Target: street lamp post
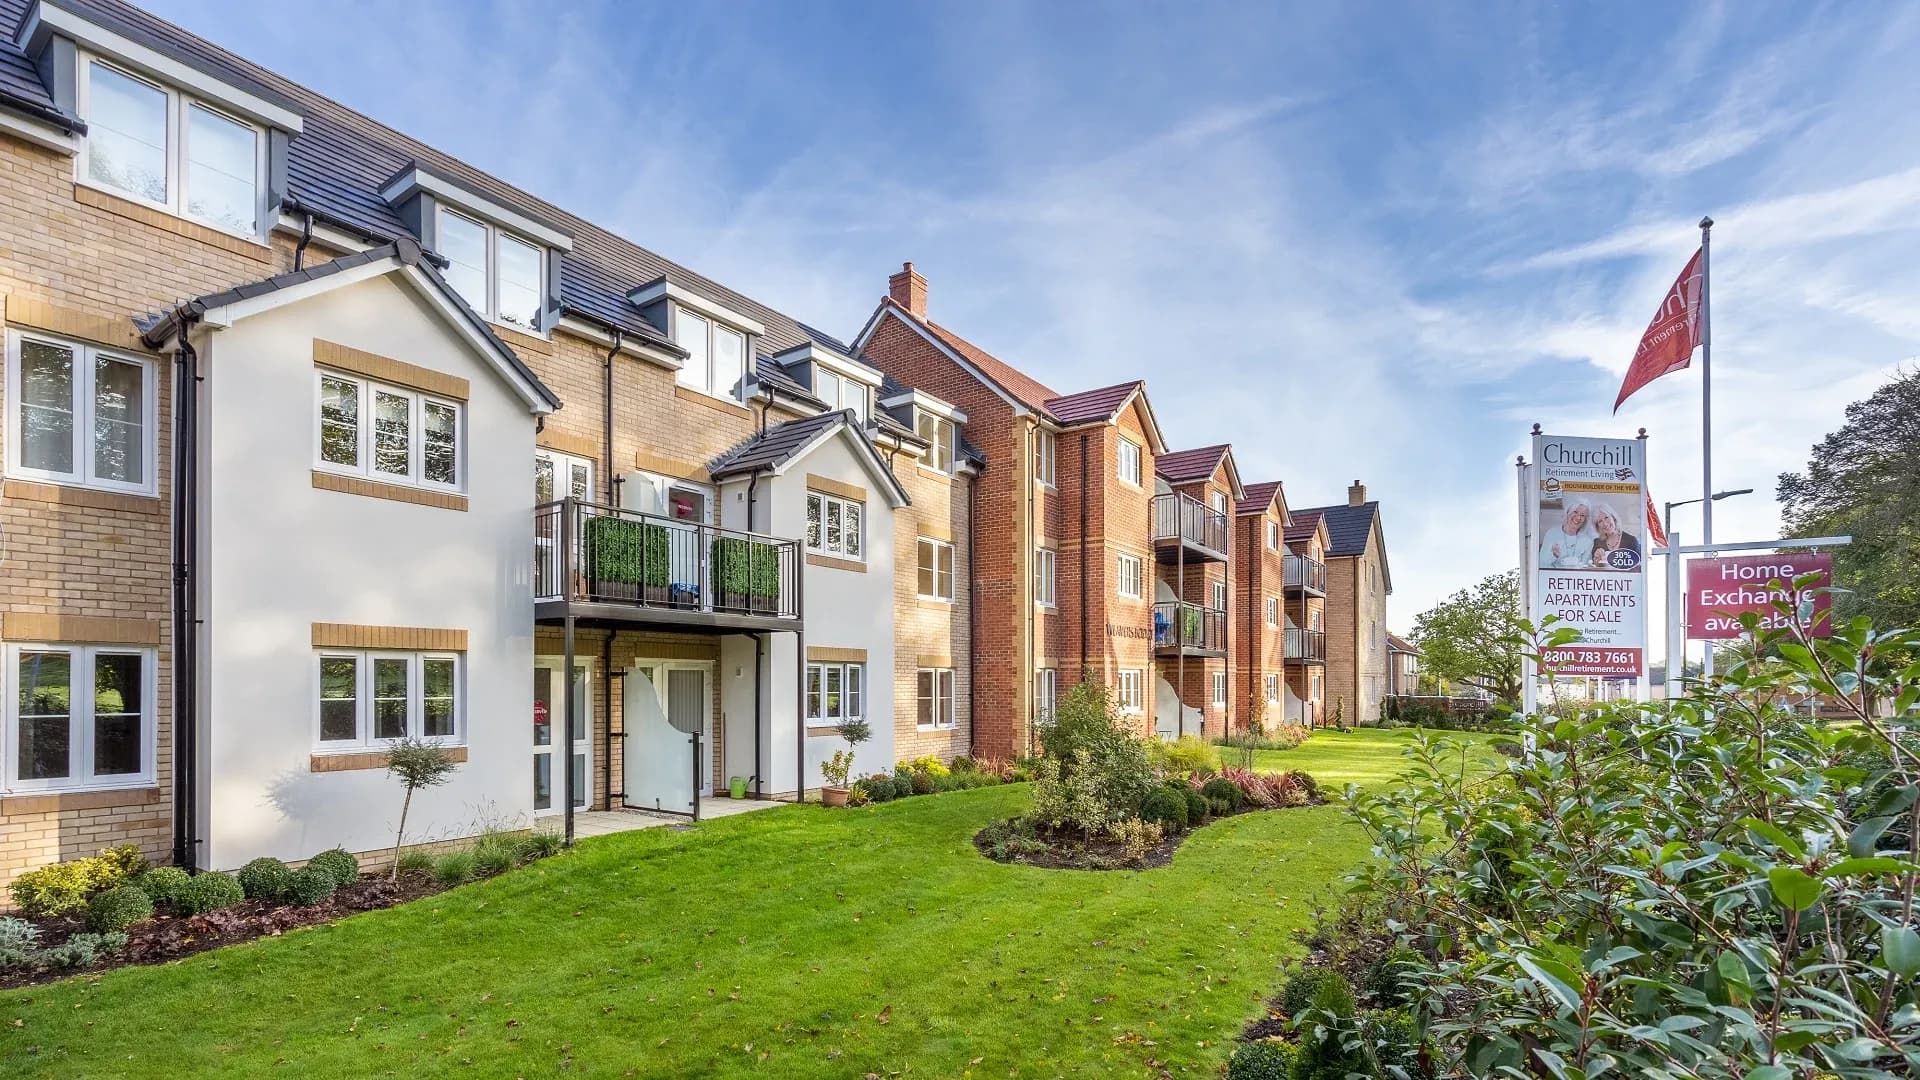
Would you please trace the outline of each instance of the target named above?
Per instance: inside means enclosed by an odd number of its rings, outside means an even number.
[[[1664,527],[1670,531],[1673,527],[1672,510],[1678,507],[1702,503],[1708,501],[1705,497],[1664,503]],[[1730,497],[1752,493],[1754,489],[1748,488],[1717,492],[1711,496],[1711,500],[1715,502],[1723,500]]]

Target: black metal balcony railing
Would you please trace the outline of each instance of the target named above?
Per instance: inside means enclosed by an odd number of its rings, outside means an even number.
[[[1284,655],[1286,660],[1318,661],[1325,662],[1325,632],[1297,627],[1288,627],[1285,632]]]
[[[1306,557],[1290,554],[1285,557],[1284,568],[1284,585],[1290,589],[1305,589],[1324,594],[1326,590],[1326,572],[1324,562]]]
[[[1224,556],[1229,546],[1229,526],[1227,517],[1188,495],[1178,492],[1155,495],[1152,501],[1153,538],[1156,542],[1177,540],[1191,546],[1196,546]]]
[[[730,529],[569,499],[535,506],[534,592],[536,599],[630,604],[644,607],[782,618],[798,616],[799,577],[802,561],[799,541]]]
[[[1165,601],[1154,604],[1154,642],[1156,648],[1187,648],[1202,651],[1224,651],[1226,647],[1226,615],[1224,611],[1186,602]]]

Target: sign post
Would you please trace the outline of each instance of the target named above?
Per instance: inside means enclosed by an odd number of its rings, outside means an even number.
[[[1821,575],[1813,589],[1826,589],[1832,581],[1832,554],[1816,552],[1790,553],[1696,559],[1687,565],[1685,611],[1687,640],[1715,641],[1741,638],[1745,632],[1739,619],[1748,613],[1757,617],[1759,630],[1783,628],[1796,621],[1813,637],[1830,637],[1831,594],[1823,591],[1796,597],[1794,579],[1809,574]],[[1796,602],[1798,609],[1790,619],[1774,606],[1784,602]]]
[[[1576,641],[1545,653],[1548,675],[1597,676],[1641,680],[1645,670],[1646,596],[1645,555],[1637,533],[1647,505],[1644,433],[1632,439],[1548,436],[1535,431],[1532,470],[1535,482],[1523,501],[1523,511],[1534,523],[1529,536],[1529,617],[1537,624],[1549,616],[1580,633]]]
[[[1520,576],[1520,607],[1525,617],[1530,620],[1535,618],[1532,599],[1537,547],[1534,537],[1534,509],[1537,497],[1533,466],[1524,457],[1517,459]],[[1533,717],[1537,707],[1537,667],[1531,656],[1522,656],[1522,715]],[[1532,751],[1532,737],[1528,734],[1526,750]]]

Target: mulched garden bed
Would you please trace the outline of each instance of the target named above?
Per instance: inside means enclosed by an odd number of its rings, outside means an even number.
[[[1168,835],[1139,858],[1129,858],[1122,843],[1108,836],[1085,837],[1076,832],[1037,829],[1018,817],[984,828],[973,837],[976,849],[993,861],[1052,869],[1098,870],[1149,869],[1170,865],[1175,851],[1190,835],[1211,823],[1229,817],[1291,809],[1296,807],[1247,807],[1222,815],[1213,815],[1200,825]]]
[[[128,928],[128,947],[84,968],[21,968],[0,972],[0,989],[34,985],[134,965],[165,963],[204,951],[269,936],[278,936],[289,930],[328,923],[358,913],[386,908],[446,891],[451,886],[437,881],[429,870],[403,871],[397,881],[389,881],[384,874],[365,876],[312,906],[290,906],[262,900],[247,900],[227,908],[192,916],[159,915]],[[84,913],[36,921],[42,932],[41,946],[53,946],[86,929]]]

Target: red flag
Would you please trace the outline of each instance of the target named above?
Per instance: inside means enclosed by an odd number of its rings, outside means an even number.
[[[1651,498],[1650,489],[1644,489],[1646,505],[1645,509],[1647,522],[1648,535],[1652,546],[1661,547],[1667,546],[1668,540],[1662,523]]]
[[[1616,400],[1614,411],[1630,396],[1648,383],[1664,375],[1688,368],[1694,348],[1699,344],[1703,301],[1702,250],[1697,250],[1669,291],[1642,338]]]

